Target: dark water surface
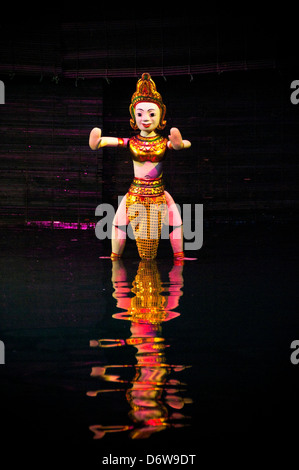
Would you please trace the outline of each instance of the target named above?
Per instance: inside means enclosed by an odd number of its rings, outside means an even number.
[[[5,345],[5,364],[0,365],[1,395],[1,442],[3,451],[9,449],[12,462],[27,462],[35,466],[41,462],[36,450],[42,450],[43,461],[74,463],[79,456],[84,458],[85,466],[103,466],[109,456],[137,456],[134,468],[148,468],[159,455],[179,455],[174,464],[192,463],[191,454],[197,464],[219,460],[226,463],[239,459],[241,469],[249,458],[257,459],[261,450],[266,461],[275,460],[278,455],[290,456],[296,447],[298,414],[298,382],[299,366],[291,363],[291,342],[299,338],[299,326],[297,296],[297,237],[292,226],[268,226],[220,227],[206,231],[202,249],[196,253],[197,260],[174,266],[167,241],[162,241],[156,262],[139,261],[133,242],[129,243],[122,261],[113,263],[98,256],[109,254],[110,247],[96,239],[93,230],[1,229],[1,291],[0,338]],[[110,465],[130,466],[127,461],[110,461]]]

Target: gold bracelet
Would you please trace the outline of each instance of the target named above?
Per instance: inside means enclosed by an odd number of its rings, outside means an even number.
[[[180,252],[174,253],[174,255],[173,255],[175,259],[183,259],[184,257],[184,251]]]
[[[117,260],[121,258],[121,254],[117,254],[113,252],[112,251],[110,256],[111,260]]]
[[[169,140],[169,149],[173,149],[173,146],[171,142]],[[183,149],[184,147],[184,143],[182,140],[181,147],[180,149]]]

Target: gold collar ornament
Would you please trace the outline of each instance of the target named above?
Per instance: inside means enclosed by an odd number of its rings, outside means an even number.
[[[135,130],[139,129],[136,124],[135,113],[135,106],[140,102],[153,102],[159,107],[160,111],[160,121],[157,129],[160,130],[164,129],[166,125],[166,121],[164,120],[166,112],[166,106],[163,104],[162,97],[158,91],[156,90],[156,86],[149,73],[143,73],[141,78],[137,81],[136,90],[132,96],[131,101],[129,108],[130,113],[131,117],[130,122],[131,127]]]

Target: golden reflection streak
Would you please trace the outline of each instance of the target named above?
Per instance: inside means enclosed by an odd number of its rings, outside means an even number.
[[[125,311],[112,316],[116,319],[129,320],[131,324],[131,337],[124,339],[103,339],[90,341],[90,346],[105,348],[131,346],[136,347],[136,365],[109,365],[92,368],[91,375],[105,382],[128,384],[124,389],[103,389],[87,392],[87,396],[95,396],[108,392],[124,392],[131,409],[128,414],[133,424],[129,425],[110,426],[94,425],[89,428],[94,434],[94,439],[99,439],[109,432],[115,432],[130,431],[130,439],[148,438],[152,433],[161,431],[167,428],[185,426],[181,422],[187,418],[180,412],[186,403],[191,403],[190,399],[181,397],[178,393],[184,391],[185,384],[176,379],[169,378],[170,373],[183,371],[188,366],[167,364],[165,350],[168,346],[162,336],[162,323],[178,317],[179,313],[172,310],[178,306],[183,286],[183,264],[179,263],[174,265],[169,275],[170,282],[169,287],[163,286],[161,280],[156,260],[141,260],[131,289],[128,289],[127,274],[122,260],[113,261],[112,276],[112,281],[114,289],[113,297],[117,300],[117,306]],[[126,368],[136,372],[132,378],[125,380],[120,378],[122,373]],[[115,369],[119,374],[108,373],[106,369]]]

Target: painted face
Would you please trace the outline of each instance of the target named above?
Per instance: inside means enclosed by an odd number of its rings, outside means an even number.
[[[153,131],[158,127],[160,119],[160,111],[159,107],[155,103],[149,102],[141,102],[136,105],[135,110],[135,115],[136,123],[139,129],[140,130],[149,133]]]

